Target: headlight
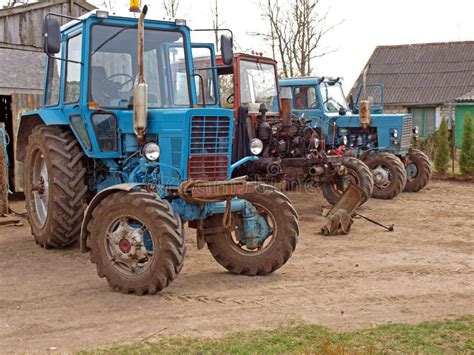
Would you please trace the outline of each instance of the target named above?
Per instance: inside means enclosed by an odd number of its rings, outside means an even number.
[[[393,129],[392,134],[392,135],[394,138],[398,138],[398,130],[397,129]]]
[[[145,156],[147,160],[151,161],[155,161],[159,158],[160,154],[160,150],[159,146],[155,143],[150,143],[146,144],[143,150]]]
[[[261,140],[257,138],[255,138],[250,141],[250,150],[253,155],[259,155],[263,150],[263,144]]]
[[[348,143],[348,137],[344,135],[342,138],[342,142],[345,147]]]
[[[414,126],[413,129],[413,133],[416,135],[420,134],[419,133],[419,127],[418,126]]]
[[[316,137],[315,137],[312,142],[312,143],[314,147],[314,148],[318,148],[320,144],[320,139]]]

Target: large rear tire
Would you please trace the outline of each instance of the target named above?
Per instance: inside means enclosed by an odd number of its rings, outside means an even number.
[[[431,164],[428,157],[421,151],[417,149],[410,149],[409,153],[406,158],[405,164],[405,168],[407,173],[407,182],[404,191],[411,192],[417,192],[427,186],[431,178],[432,174],[432,169]]]
[[[29,137],[24,168],[24,187],[29,223],[31,227],[31,232],[34,236],[37,243],[46,248],[52,247],[57,248],[63,248],[75,243],[79,236],[83,215],[86,205],[86,196],[88,189],[85,179],[86,171],[84,160],[84,155],[77,141],[70,130],[60,127],[52,127],[40,126],[35,128]]]
[[[363,204],[369,199],[373,192],[374,184],[372,173],[365,163],[358,159],[351,157],[345,157],[343,163],[346,169],[346,174],[342,176],[336,175],[334,182],[322,184],[321,189],[325,198],[330,204],[335,205],[339,200],[341,198],[347,187],[349,182],[352,182],[362,188],[365,194],[361,204]]]
[[[366,165],[371,169],[374,181],[374,189],[372,195],[372,197],[380,199],[392,199],[402,192],[405,186],[407,179],[406,171],[402,162],[393,154],[385,152],[381,152],[368,157],[365,161]]]
[[[208,247],[215,260],[230,272],[250,276],[270,274],[284,265],[292,255],[298,241],[299,229],[298,216],[287,197],[273,187],[266,185],[262,185],[262,190],[254,194],[241,196],[255,206],[259,214],[265,217],[273,233],[265,240],[265,244],[255,250],[249,250],[243,245],[239,244],[238,236],[239,232],[239,223],[234,224],[235,232],[227,232],[222,225],[223,215],[214,215],[206,220],[204,231]],[[235,213],[233,217],[234,222],[239,220],[239,214]]]
[[[91,261],[96,264],[98,277],[105,277],[110,287],[115,290],[124,293],[134,293],[138,295],[153,294],[165,288],[171,281],[175,279],[182,268],[186,250],[184,234],[180,217],[174,213],[168,201],[160,199],[157,195],[146,192],[117,192],[104,198],[93,210],[91,219],[86,228],[90,239]]]

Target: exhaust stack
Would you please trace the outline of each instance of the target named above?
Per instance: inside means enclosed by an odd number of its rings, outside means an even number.
[[[138,21],[138,72],[137,79],[134,90],[133,103],[134,103],[133,108],[133,119],[134,131],[139,142],[143,143],[147,128],[147,85],[144,76],[144,21],[148,8],[145,4],[143,8]]]

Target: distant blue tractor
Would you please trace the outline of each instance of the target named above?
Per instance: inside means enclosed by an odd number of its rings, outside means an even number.
[[[88,251],[100,277],[105,277],[112,288],[125,293],[152,294],[166,287],[182,269],[185,253],[184,223],[197,230],[197,244],[200,249],[206,244],[216,260],[230,272],[254,276],[269,274],[282,266],[290,257],[296,246],[299,230],[297,215],[289,200],[273,187],[230,178],[234,169],[255,157],[245,157],[231,165],[233,122],[233,111],[218,108],[219,98],[215,97],[216,107],[209,107],[197,97],[202,77],[195,69],[189,29],[183,19],[172,22],[145,20],[146,6],[138,19],[110,16],[107,12],[97,10],[60,27],[55,14],[49,14],[44,21],[44,49],[48,57],[42,110],[23,114],[19,130],[17,159],[24,163],[26,205],[32,232],[37,243],[46,248],[64,248],[80,240],[81,251]],[[232,37],[221,36],[222,51],[228,65],[232,62]],[[209,56],[215,58],[212,47]]]
[[[411,148],[412,138],[417,139],[419,127],[413,126],[413,117],[408,114],[382,114],[383,106],[383,85],[371,85],[364,88],[360,87],[358,92],[357,99],[348,105],[344,96],[339,78],[307,77],[279,80],[282,90],[290,90],[292,97],[292,113],[310,120],[307,125],[320,129],[324,139],[325,149],[332,154],[357,157],[365,162],[371,170],[374,177],[374,190],[372,196],[377,198],[388,199],[393,198],[403,191],[418,191],[424,188],[428,183],[432,175],[431,165],[427,156],[419,150]]]

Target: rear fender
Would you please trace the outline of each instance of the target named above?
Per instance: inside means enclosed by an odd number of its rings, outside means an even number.
[[[139,189],[149,185],[137,183],[125,183],[121,184],[115,185],[103,190],[96,195],[94,197],[86,209],[81,228],[80,239],[80,252],[84,253],[90,250],[87,244],[88,240],[87,226],[91,218],[92,213],[95,208],[103,199],[112,194],[122,191],[130,192],[130,191]]]
[[[15,159],[23,163],[26,155],[26,147],[28,143],[28,138],[31,134],[34,128],[40,125],[67,125],[70,123],[59,110],[42,109],[42,110],[23,113],[21,116],[20,121],[17,138],[16,153]]]

